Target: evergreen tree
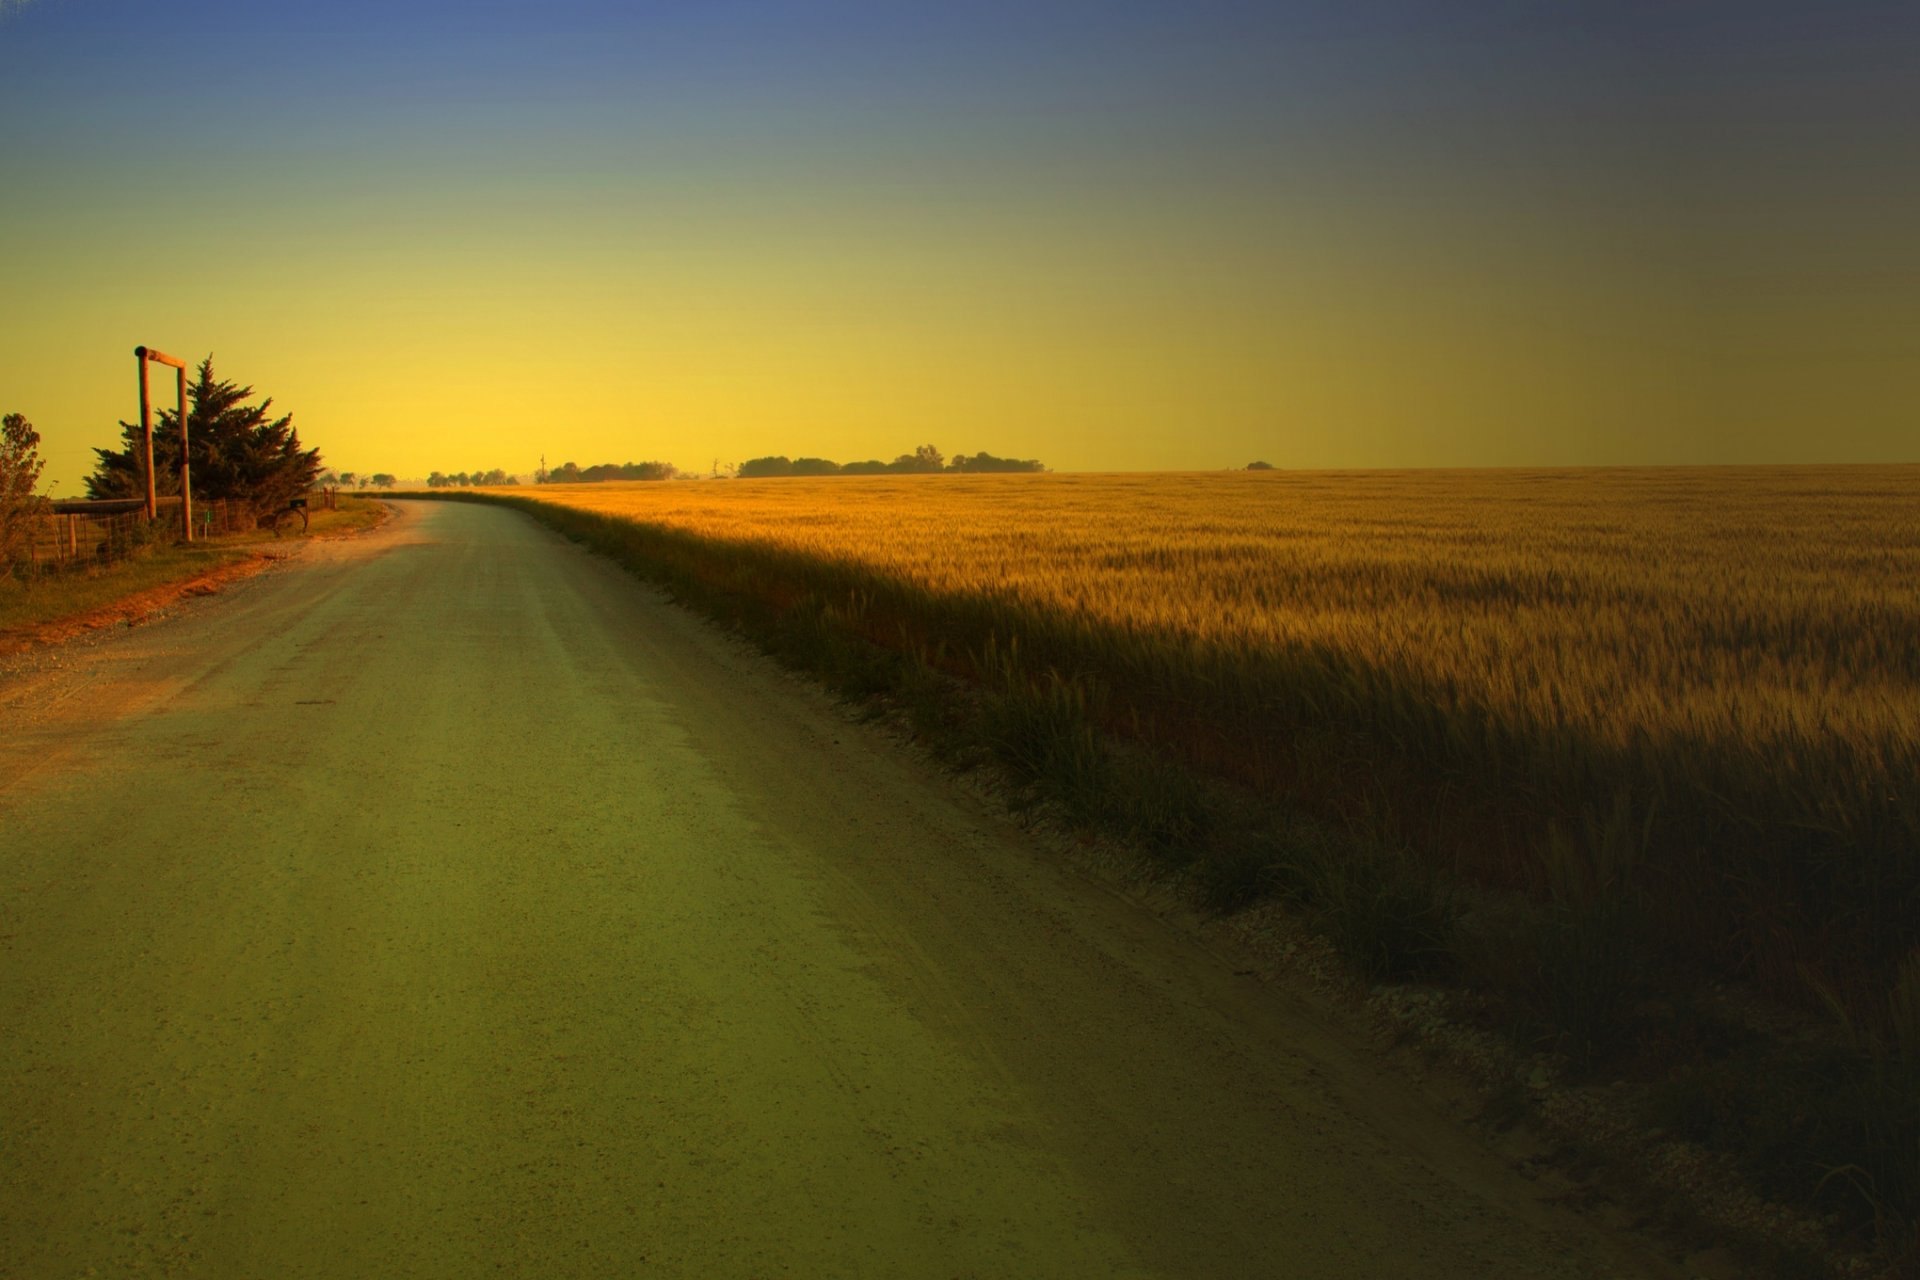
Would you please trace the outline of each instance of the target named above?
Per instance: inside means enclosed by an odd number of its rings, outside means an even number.
[[[255,522],[284,508],[290,499],[309,488],[322,469],[318,449],[303,449],[290,414],[270,419],[271,397],[251,406],[254,389],[215,379],[211,355],[198,366],[197,379],[188,387],[188,421],[191,481],[195,500],[226,500],[237,505]],[[144,497],[140,424],[121,422],[123,444],[120,450],[96,449],[96,469],[85,483],[92,498]],[[177,411],[163,409],[155,426],[153,443],[156,493],[167,495],[178,494],[179,438]]]

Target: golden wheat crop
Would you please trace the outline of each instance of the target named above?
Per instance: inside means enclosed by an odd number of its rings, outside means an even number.
[[[1101,724],[1312,816],[1376,824],[1441,866],[1486,883],[1549,892],[1564,831],[1612,845],[1631,830],[1636,893],[1681,947],[1790,991],[1820,973],[1873,990],[1920,941],[1920,467],[873,477],[569,486],[534,491],[559,525],[698,595],[750,602],[795,634],[849,631],[1005,688],[1084,684]]]
[[[539,499],[733,542],[762,544],[866,567],[940,596],[986,596],[1199,655],[1212,667],[1304,645],[1330,647],[1417,682],[1431,696],[1537,725],[1572,728],[1599,745],[1625,746],[1649,735],[1765,752],[1823,735],[1847,739],[1870,755],[1912,759],[1920,731],[1920,468],[1890,467],[837,478],[540,488]]]

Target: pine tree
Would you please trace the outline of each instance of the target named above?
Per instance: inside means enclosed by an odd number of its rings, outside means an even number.
[[[211,355],[198,366],[197,379],[188,387],[188,417],[191,483],[196,501],[224,499],[239,506],[255,522],[284,508],[289,500],[312,485],[322,466],[318,449],[303,449],[290,414],[270,419],[271,397],[251,406],[254,389],[215,379]],[[119,450],[97,449],[96,471],[85,481],[90,498],[144,497],[140,425],[121,422],[123,445]],[[177,412],[163,409],[154,428],[155,492],[164,495],[178,494],[179,440]]]

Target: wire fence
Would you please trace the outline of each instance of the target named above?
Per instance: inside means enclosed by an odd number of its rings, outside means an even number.
[[[32,515],[16,511],[0,522],[0,580],[30,580],[61,573],[84,571],[124,560],[149,547],[174,543],[180,536],[180,497],[158,497],[155,517],[149,522],[142,499],[41,502]],[[197,540],[259,529],[279,536],[290,530],[299,534],[308,530],[310,511],[336,511],[339,489],[331,485],[302,492],[280,509],[263,514],[251,503],[221,499],[196,499],[192,509],[192,537]]]
[[[143,509],[115,512],[53,512],[15,517],[18,536],[8,549],[7,563],[0,564],[0,575],[29,579],[122,561],[148,545],[175,540],[179,530],[179,498],[160,498],[156,518],[149,523]],[[252,528],[254,516],[245,506],[224,500],[196,501],[193,510],[194,537],[201,538],[230,533],[241,527]]]

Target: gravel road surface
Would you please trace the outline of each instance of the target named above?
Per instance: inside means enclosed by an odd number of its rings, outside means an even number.
[[[327,544],[166,620],[42,652],[0,682],[0,1275],[276,1277],[663,1276],[708,1277],[1578,1277],[1671,1275],[1648,1248],[1552,1203],[1298,1002],[1234,971],[1152,914],[1083,879],[874,729],[610,566],[508,510],[412,503],[377,533]]]

